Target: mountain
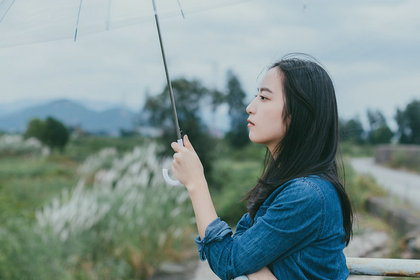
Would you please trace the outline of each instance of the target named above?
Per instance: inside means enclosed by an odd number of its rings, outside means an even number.
[[[0,116],[0,130],[10,132],[22,132],[26,130],[27,123],[34,118],[46,119],[49,115],[61,121],[68,126],[79,126],[84,130],[89,132],[96,133],[118,134],[120,129],[129,130],[134,129],[134,122],[138,116],[133,112],[125,108],[115,108],[106,110],[101,112],[93,111],[78,102],[66,99],[60,99],[43,104],[29,107],[17,112]]]

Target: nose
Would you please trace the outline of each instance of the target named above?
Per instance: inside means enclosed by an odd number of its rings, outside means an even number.
[[[255,112],[255,107],[254,102],[255,98],[246,108],[246,112],[249,114],[254,114]]]

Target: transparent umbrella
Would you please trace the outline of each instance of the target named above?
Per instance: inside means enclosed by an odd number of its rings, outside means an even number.
[[[145,27],[140,24],[155,21],[159,37],[160,46],[173,110],[174,122],[178,137],[178,142],[182,144],[181,133],[177,119],[174,95],[173,95],[170,77],[165,57],[155,1],[123,0],[75,0],[71,1],[55,0],[41,0],[37,1],[23,0],[2,0],[0,4],[0,47],[9,47],[58,40],[67,40],[70,44],[74,40],[83,40],[83,37],[93,33],[103,32],[131,25],[139,24],[141,29]],[[204,1],[194,0],[186,0],[181,2],[188,14],[214,8],[219,8],[225,5],[231,5],[241,1],[213,1],[210,5]],[[159,16],[164,18],[184,15],[179,0],[160,0],[159,5]],[[164,169],[162,174],[169,185],[180,185],[178,181],[171,179],[168,175],[168,171]]]
[[[71,43],[74,39],[77,22],[78,26],[77,36],[79,40],[88,35],[134,25],[138,25],[143,28],[142,24],[154,21],[151,1],[146,0],[49,0],[0,0],[0,48],[58,40],[67,40]],[[216,0],[212,1],[196,0],[181,0],[182,8],[186,15],[224,7],[229,5],[233,5],[246,1],[230,0]],[[177,0],[159,0],[158,5],[160,18],[180,17],[179,5]]]

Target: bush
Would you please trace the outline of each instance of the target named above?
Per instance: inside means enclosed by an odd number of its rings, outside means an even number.
[[[28,222],[22,219],[18,219],[3,225],[0,229],[0,279],[9,280],[19,279],[24,280],[26,279],[31,280],[64,279],[73,279],[70,273],[65,266],[63,259],[63,248],[58,240],[52,235],[41,229],[35,224],[28,224]]]
[[[49,149],[42,145],[40,141],[35,138],[31,138],[24,140],[22,136],[18,135],[9,135],[5,134],[5,135],[0,136],[0,156],[5,156],[28,155],[49,155]]]
[[[193,215],[188,193],[184,188],[176,188],[165,185],[161,173],[161,164],[155,156],[155,146],[137,148],[121,157],[115,156],[115,150],[108,150],[88,158],[81,171],[82,177],[77,187],[72,192],[64,192],[61,197],[54,199],[52,203],[36,213],[37,219],[42,228],[52,231],[65,247],[71,264],[78,273],[78,277],[85,279],[146,279],[151,276],[160,263],[168,257],[184,235],[189,233]],[[86,186],[87,178],[93,178],[90,186]],[[169,165],[169,161],[162,164]]]
[[[355,212],[365,212],[365,205],[367,198],[374,196],[384,196],[386,193],[375,181],[372,176],[363,175],[359,175],[354,171],[349,162],[346,159],[344,163],[345,171],[345,188],[348,195],[352,204],[353,210]]]
[[[49,117],[44,121],[37,119],[31,120],[28,124],[27,129],[24,135],[26,139],[32,137],[36,138],[46,145],[52,149],[58,148],[61,152],[63,150],[69,139],[69,132],[67,128],[60,122],[52,117]]]

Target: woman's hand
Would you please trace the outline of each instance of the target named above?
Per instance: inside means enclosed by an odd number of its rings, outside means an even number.
[[[267,267],[265,267],[260,270],[252,274],[248,275],[247,275],[249,280],[277,280],[277,279]]]
[[[171,143],[171,146],[175,153],[173,157],[172,169],[174,174],[179,181],[186,186],[188,191],[192,191],[196,187],[202,185],[203,181],[205,181],[204,172],[202,164],[199,158],[186,134],[183,139],[184,147],[175,142]]]

